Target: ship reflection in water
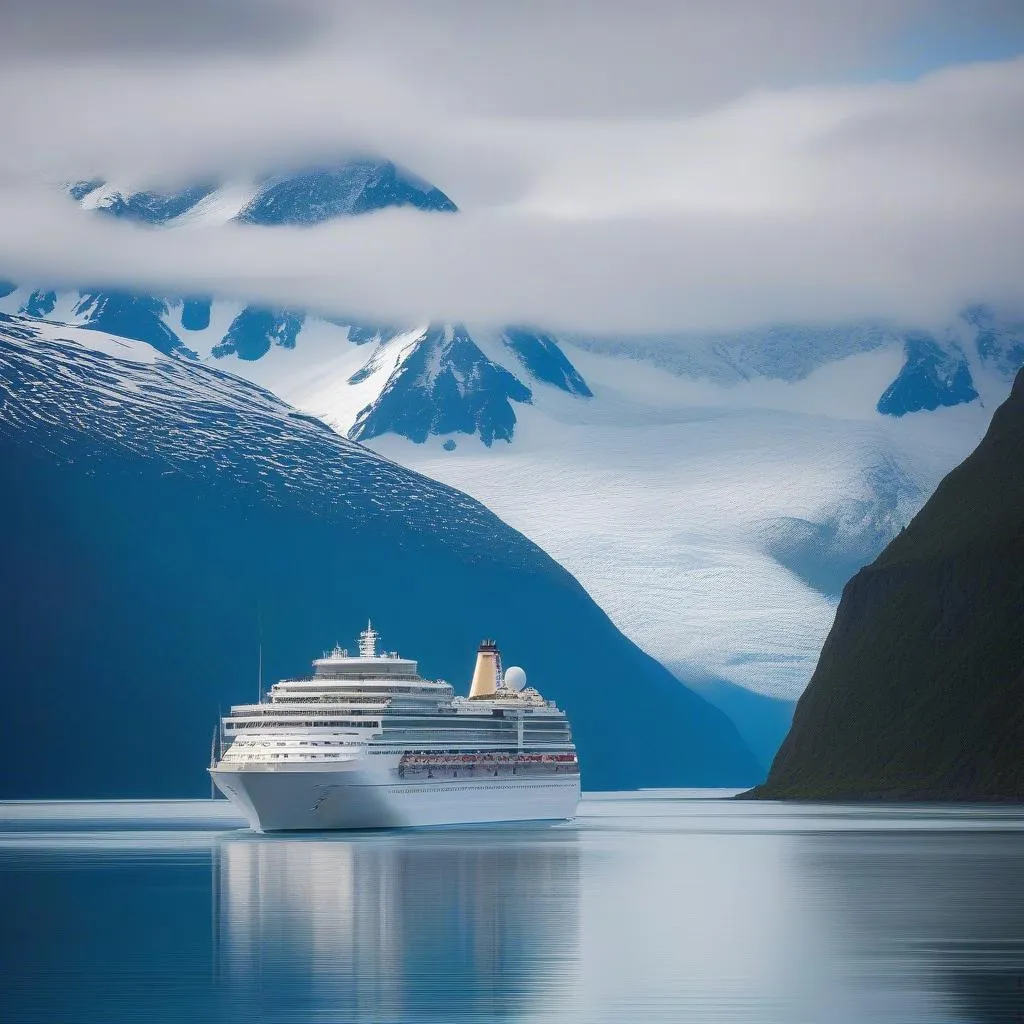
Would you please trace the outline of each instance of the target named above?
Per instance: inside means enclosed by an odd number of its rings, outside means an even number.
[[[587,797],[577,822],[552,826],[261,836],[239,829],[224,801],[184,804],[0,805],[0,1020],[14,1024],[138,1024],[233,1024],[490,1022],[514,1020],[532,1024],[1020,1024],[1024,1019],[1024,807],[793,805],[689,798],[674,792]]]
[[[452,1016],[516,1015],[539,996],[546,1010],[557,1004],[552,995],[571,990],[578,946],[579,850],[574,830],[539,828],[456,830],[347,838],[241,836],[220,841],[214,859],[216,969],[229,1019],[250,1020],[285,1012],[299,1019],[327,1013],[332,1020],[431,1020],[441,1010]]]

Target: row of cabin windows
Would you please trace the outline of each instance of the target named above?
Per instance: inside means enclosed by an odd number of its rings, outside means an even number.
[[[489,735],[514,735],[518,733],[515,723],[491,723],[483,721],[453,723],[432,721],[428,718],[417,720],[388,718],[381,718],[382,725],[389,734],[398,731],[403,731],[415,734],[425,730],[430,731],[445,730],[454,734],[467,733],[479,733]],[[523,730],[524,734],[545,737],[567,735],[570,731],[565,723],[561,723],[556,727],[539,729],[535,729],[528,725]]]
[[[514,746],[502,748],[485,747],[467,748],[463,746],[444,749],[438,749],[434,747],[426,747],[419,749],[410,749],[406,747],[397,748],[371,749],[364,752],[370,755],[382,755],[389,756],[407,754],[455,755],[478,754],[507,754],[512,756],[524,752],[525,748]],[[575,748],[569,749],[565,744],[560,747],[548,748],[543,752],[559,752],[571,753]]]
[[[321,754],[314,753],[298,752],[293,754],[286,752],[280,753],[266,753],[242,758],[242,760],[249,760],[286,759],[293,757],[305,759],[322,757],[327,758],[339,758],[343,755],[339,752],[325,752]],[[572,766],[566,765],[564,774],[578,774],[578,772],[572,771]]]
[[[460,723],[457,728],[428,722],[402,725],[385,722],[386,733],[390,738],[405,737],[411,739],[426,737],[457,737],[463,740],[474,738],[490,739],[514,734],[518,731],[504,723],[498,727],[487,722],[487,727],[480,728],[481,723]],[[230,721],[225,723],[225,730],[232,731],[251,729],[266,729],[275,725],[312,727],[363,728],[376,728],[382,724],[377,720],[335,720],[315,721],[305,720],[296,722]],[[550,729],[536,730],[530,728],[524,729],[524,739],[535,741],[548,741],[568,738],[569,730],[563,726],[557,730]]]
[[[431,715],[410,716],[388,715],[385,722],[389,728],[449,728],[455,731],[462,729],[484,729],[490,731],[516,731],[515,723],[500,720],[482,719],[470,719],[462,720],[452,719],[445,716]]]
[[[283,708],[276,706],[276,703],[263,706],[263,710],[256,712],[242,712],[246,714],[259,714],[265,716],[301,716],[305,715],[320,716],[329,716],[344,713],[354,716],[377,715],[384,713],[381,709],[365,710],[345,707],[316,710],[305,707],[295,708]],[[346,702],[336,702],[337,703],[349,704]]]
[[[399,729],[395,730],[386,729],[383,734],[388,742],[395,742],[406,738],[411,741],[428,736],[446,736],[461,742],[475,738],[479,738],[496,742],[507,742],[515,739],[517,733],[499,733],[487,730],[466,730],[420,729],[413,730]]]
[[[239,749],[264,749],[269,746],[281,748],[289,748],[299,746],[347,747],[351,744],[345,740],[312,740],[290,741],[278,741],[274,743],[261,742],[257,740],[239,739],[237,745]]]
[[[379,681],[371,677],[351,676],[353,677],[332,677],[338,679],[346,678],[353,683],[366,684],[358,688],[375,692],[400,693],[439,693],[438,687],[396,685],[388,681]],[[318,690],[334,692],[348,687],[330,686],[329,684],[331,677],[317,677]],[[286,686],[277,692],[301,692],[309,687],[299,688],[292,690]],[[322,679],[325,685],[319,686]]]
[[[310,727],[343,727],[366,728],[379,726],[379,721],[335,721],[310,721],[279,723],[291,726],[299,725]],[[225,723],[225,729],[230,730],[235,730],[255,728],[267,729],[269,723],[262,721],[230,721]]]
[[[337,715],[340,710],[353,716],[376,715],[387,715],[390,720],[400,723],[420,723],[426,720],[436,720],[439,716],[432,709],[416,714],[410,714],[410,708],[402,708],[387,710],[379,709],[367,710],[346,707],[350,702],[346,700],[333,702],[342,705],[342,709],[336,708],[318,710],[302,707],[292,708],[276,706],[278,702],[262,706],[261,711],[246,711],[241,713],[248,714],[294,716],[307,715],[320,716]],[[496,719],[485,716],[476,716],[454,717],[445,715],[448,725],[454,728],[465,727],[477,727],[483,724],[496,727],[515,728],[517,724],[516,719]],[[528,719],[523,722],[525,729],[548,730],[560,730],[568,727],[565,719]]]
[[[456,734],[441,732],[420,732],[413,733],[388,733],[382,738],[383,742],[413,745],[421,743],[458,743],[463,744],[475,742],[479,743],[502,744],[506,745],[515,743],[515,736],[496,736],[483,733],[476,733]]]
[[[439,716],[433,713],[410,715],[407,708],[400,711],[366,710],[345,708],[341,711],[355,717],[371,715],[377,718],[385,714],[389,727],[436,727]],[[479,717],[454,718],[444,715],[444,728],[461,729],[487,728],[496,729],[514,729],[518,726],[516,720]],[[263,711],[255,713],[264,717],[285,716],[337,716],[339,709],[316,710],[305,708],[279,708],[268,705]],[[542,721],[530,720],[523,723],[525,730],[540,732],[560,732],[568,729],[565,720]],[[249,716],[254,712],[241,712]]]
[[[275,691],[271,691],[271,703],[294,703],[298,704],[317,703],[338,703],[342,697],[345,703],[353,703],[378,704],[384,702],[385,698],[381,695],[350,695],[341,689],[327,693],[320,693],[300,696],[288,694],[282,694]]]
[[[391,795],[420,795],[428,793],[450,792],[454,789],[458,790],[501,789],[534,789],[536,785],[526,784],[493,784],[481,779],[468,784],[460,784],[454,780],[446,784],[434,786],[422,786],[415,782],[408,783],[403,787],[395,787],[388,790]]]
[[[423,731],[447,731],[454,734],[469,733],[479,733],[491,735],[515,735],[518,731],[513,727],[494,726],[487,723],[460,723],[456,725],[450,725],[446,722],[432,721],[428,718],[418,721],[397,721],[384,718],[381,723],[388,732],[407,731],[414,734]]]
[[[265,755],[252,759],[260,761],[266,759],[287,759],[294,755],[286,753],[274,753]],[[301,755],[303,759],[323,757],[326,759],[336,759],[342,756],[339,754],[331,754],[326,753],[322,754],[305,754]],[[301,757],[297,753],[295,757]]]

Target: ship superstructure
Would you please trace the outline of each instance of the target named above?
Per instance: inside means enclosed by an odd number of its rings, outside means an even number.
[[[221,756],[210,769],[217,786],[244,813],[255,830],[364,828],[572,818],[580,793],[579,767],[566,715],[526,683],[522,668],[503,670],[498,646],[490,639],[480,645],[468,697],[457,696],[449,682],[421,678],[416,662],[392,652],[377,653],[379,634],[368,623],[354,657],[338,646],[314,661],[312,677],[279,681],[259,703],[234,706],[221,723]]]

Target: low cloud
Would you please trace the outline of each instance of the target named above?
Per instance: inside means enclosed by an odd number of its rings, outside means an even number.
[[[23,100],[0,108],[0,276],[22,281],[136,287],[164,294],[211,293],[391,322],[434,318],[492,322],[528,320],[565,329],[649,332],[874,315],[937,321],[965,299],[1016,299],[1022,288],[1024,60],[968,63],[909,81],[841,83],[836,70],[890,60],[897,37],[928,15],[932,26],[956,27],[958,5],[920,0],[879,3],[647,3],[645,10],[609,3],[469,5],[450,0],[436,3],[317,4],[300,9],[317,28],[311,39],[283,38],[281,48],[262,54],[265,29],[250,23],[251,44],[215,49],[178,39],[178,55],[98,61],[85,48],[74,61],[22,60],[0,68],[0,89]],[[445,190],[462,208],[455,218],[395,210],[306,229],[242,227],[147,229],[85,213],[41,181],[101,174],[130,185],[173,181],[218,169],[228,174],[351,151],[379,153],[404,164]],[[1018,4],[987,3],[991,25],[1014,31],[1022,19]],[[267,0],[260,7],[271,24],[284,8]],[[82,0],[88,10],[121,0]]]

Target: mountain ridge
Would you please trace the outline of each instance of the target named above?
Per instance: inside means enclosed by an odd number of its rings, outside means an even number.
[[[382,209],[406,206],[429,212],[457,212],[458,206],[440,189],[390,160],[364,156],[318,163],[289,170],[266,172],[238,179],[215,175],[172,189],[137,189],[107,182],[102,178],[85,179],[66,186],[67,195],[84,209],[150,226],[172,227],[179,223],[223,224],[231,221],[255,226],[314,225],[342,217],[356,216]]]
[[[627,337],[558,335],[530,325],[372,325],[344,316],[239,303],[220,297],[136,297],[94,289],[71,293],[12,287],[0,306],[145,340],[159,349],[226,368],[269,389],[396,461],[472,493],[544,546],[576,575],[623,631],[682,678],[719,679],[767,698],[729,706],[771,708],[769,733],[777,736],[776,698],[788,706],[809,678],[845,582],[903,527],[947,469],[967,453],[1024,357],[1024,323],[975,302],[942,327],[923,328],[870,319],[842,324],[780,324],[742,331]],[[122,202],[153,215],[142,227],[161,230],[250,220],[244,230],[266,231],[403,204],[388,186],[388,161],[370,159],[236,181],[213,175],[185,186],[191,193],[120,190],[97,179],[71,187],[70,196],[88,210]],[[420,206],[424,213],[458,212],[428,198]],[[424,198],[435,187],[400,169]],[[658,536],[659,553],[641,534]]]

